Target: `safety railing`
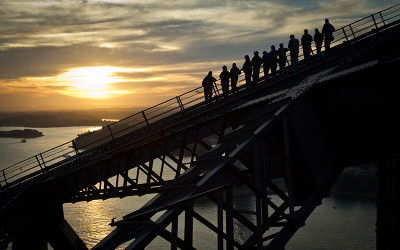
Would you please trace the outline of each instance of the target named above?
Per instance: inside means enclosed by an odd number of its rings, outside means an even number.
[[[121,137],[131,132],[155,123],[167,117],[184,111],[197,105],[202,105],[204,98],[203,91],[203,87],[199,87],[195,89],[170,99],[157,105],[137,113],[104,127],[100,130],[87,133],[70,141],[24,160],[8,167],[1,171],[0,182],[0,191],[15,184],[26,181],[36,176],[46,172],[84,155],[93,148]],[[218,84],[214,84],[214,89],[215,93],[221,92],[221,88]],[[214,94],[214,99],[221,97]],[[241,85],[242,78],[237,82]]]
[[[203,88],[199,87],[130,116],[119,121],[104,127],[100,130],[85,134],[70,141],[24,160],[14,164],[0,171],[0,191],[19,183],[26,181],[37,176],[60,166],[88,153],[92,149],[123,136],[131,132],[155,123],[167,117],[204,104]],[[334,40],[331,47],[340,46],[345,42],[350,42],[378,32],[379,30],[399,21],[400,11],[400,4],[398,4],[379,12],[337,29],[333,34]],[[214,98],[218,98],[222,95],[222,90],[219,84],[214,84]],[[238,87],[245,85],[244,76],[241,74],[238,83]],[[316,53],[315,43],[312,47],[312,54]],[[301,52],[299,56],[301,60],[303,56]],[[286,64],[289,65],[289,59]]]
[[[398,23],[400,18],[400,3],[391,7],[363,18],[345,26],[336,29],[333,33],[334,40],[331,43],[331,48],[335,47],[346,46],[346,44],[362,39],[380,32],[382,29],[389,28],[390,25]],[[316,56],[317,50],[314,42],[312,45],[311,54]],[[304,56],[301,49],[299,55],[299,60],[304,59]],[[322,25],[319,29],[320,33],[322,30]],[[322,50],[324,50],[324,44],[322,44]]]
[[[342,27],[338,29],[333,33],[334,39],[331,44],[334,46],[341,45],[346,45],[346,43],[351,42],[355,40],[359,40],[379,32],[384,28],[390,26],[390,24],[394,24],[399,21],[400,11],[400,3],[391,7],[371,15],[361,19],[348,25]]]

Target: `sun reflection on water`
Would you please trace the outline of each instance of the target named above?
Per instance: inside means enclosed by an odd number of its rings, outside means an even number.
[[[111,219],[117,216],[125,215],[138,209],[149,200],[153,197],[150,195],[146,195],[141,197],[126,197],[122,199],[116,198],[105,200],[95,200],[88,202],[81,202],[64,204],[64,215],[66,219],[78,234],[88,247],[89,249],[93,247],[116,228],[110,226]],[[116,220],[120,220],[121,218],[116,217]]]

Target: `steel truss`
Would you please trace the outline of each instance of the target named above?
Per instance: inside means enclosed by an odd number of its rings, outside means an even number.
[[[82,169],[75,165],[70,174],[64,174],[54,182],[55,187],[63,191],[63,202],[74,202],[97,199],[105,199],[115,197],[122,197],[130,195],[141,195],[149,193],[158,193],[170,190],[178,190],[182,187],[169,185],[175,179],[188,169],[191,165],[200,163],[201,155],[213,149],[213,141],[232,140],[229,136],[223,136],[227,133],[230,133],[237,122],[232,118],[244,112],[251,114],[248,119],[257,119],[258,114],[253,111],[240,109],[233,112],[230,107],[224,112],[216,105],[214,114],[203,116],[201,112],[195,116],[187,116],[186,120],[180,117],[182,126],[175,123],[173,127],[164,126],[161,134],[159,128],[151,128],[153,132],[149,132],[148,139],[129,144],[124,144],[122,153],[117,144],[114,154],[107,151],[107,155],[113,155],[104,160],[101,156],[91,160],[89,165],[82,160]],[[279,98],[267,98],[262,105],[263,113],[270,114],[291,100],[286,95]],[[270,104],[271,100],[275,102]]]
[[[102,199],[113,197],[123,197],[127,195],[140,195],[148,193],[155,193],[162,192],[167,189],[178,189],[181,187],[168,187],[169,183],[188,169],[190,165],[198,155],[198,152],[208,151],[212,148],[210,142],[206,141],[206,137],[214,136],[219,137],[219,131],[215,130],[215,127],[220,127],[227,123],[225,120],[218,120],[213,124],[202,126],[186,131],[175,134],[151,143],[147,143],[133,147],[129,150],[125,152],[100,163],[84,169],[77,179],[65,179],[75,194],[72,196],[72,202],[85,200]],[[94,183],[87,187],[87,183]],[[157,160],[160,164],[154,164]],[[82,190],[80,186],[86,186]]]
[[[295,158],[302,158],[291,154],[294,146],[289,145],[290,130],[286,116],[281,115],[290,102],[282,102],[279,109],[266,111],[264,106],[253,110],[257,116],[248,116],[243,123],[234,128],[232,132],[226,134],[229,126],[220,131],[218,139],[218,144],[205,154],[198,156],[192,151],[190,168],[181,175],[166,185],[166,189],[157,195],[140,209],[123,217],[123,219],[112,223],[116,228],[112,233],[92,249],[112,249],[127,241],[134,240],[126,249],[142,249],[152,242],[158,235],[170,243],[172,249],[193,249],[193,228],[198,222],[204,226],[216,235],[218,249],[231,249],[235,248],[246,249],[253,248],[282,249],[299,227],[303,226],[306,218],[320,204],[323,197],[315,192],[309,194],[307,198],[301,201],[295,197],[293,190],[294,185],[292,169],[297,163]],[[250,211],[244,211],[236,208],[233,202],[240,186],[244,187],[255,200],[255,209]],[[218,212],[217,218],[210,219],[196,211],[196,204],[200,203],[205,198],[214,203]],[[249,236],[245,239],[240,239],[234,229],[234,224],[240,224],[245,228]],[[177,227],[179,219],[183,216],[185,221],[180,224],[184,230],[183,239],[178,233]],[[274,179],[284,178],[286,185],[279,186],[274,183]],[[269,160],[271,154],[280,153],[279,159]],[[270,194],[279,197],[279,201],[271,201]]]
[[[180,150],[175,160],[175,177],[163,185],[157,195],[140,209],[110,224],[116,228],[111,234],[94,247],[94,249],[114,249],[123,243],[135,239],[126,249],[142,249],[159,236],[168,241],[173,249],[179,248],[188,249],[193,248],[193,235],[194,219],[216,234],[218,239],[216,245],[221,250],[225,244],[229,250],[234,247],[247,249],[255,247],[262,248],[267,245],[269,249],[282,249],[299,227],[303,226],[306,219],[328,193],[328,186],[322,188],[315,183],[307,168],[296,137],[297,131],[293,128],[289,116],[293,116],[288,108],[293,102],[292,96],[305,91],[324,76],[330,73],[333,69],[319,74],[311,81],[306,79],[296,87],[282,94],[270,101],[259,101],[237,109],[242,120],[235,119],[235,111],[229,112],[229,116],[212,123],[208,120],[207,124],[218,125],[211,127],[201,127],[213,132],[214,137],[217,137],[217,145],[208,148],[209,151],[203,154],[197,154],[196,145],[201,145],[207,150],[205,139],[195,140],[192,148],[187,149],[189,135],[198,134],[200,130],[179,135],[181,144],[174,147]],[[253,211],[242,211],[234,207],[232,202],[235,198],[236,186],[243,186],[254,197],[256,204]],[[197,212],[194,205],[205,197],[217,206],[218,216],[215,222]],[[248,230],[249,238],[240,241],[233,229],[233,223],[239,223]],[[161,145],[153,145],[147,154],[163,159],[170,154],[170,149],[156,154]],[[190,157],[189,168],[180,176],[180,166],[186,166],[182,160],[187,151]],[[180,216],[184,216],[184,236],[179,238],[177,227]],[[274,179],[283,179],[286,185],[278,186],[273,183]],[[276,203],[269,199],[269,194],[275,194],[280,200]],[[144,168],[152,170],[151,160]],[[146,186],[152,181],[148,176]],[[254,220],[247,218],[248,214],[252,216]]]

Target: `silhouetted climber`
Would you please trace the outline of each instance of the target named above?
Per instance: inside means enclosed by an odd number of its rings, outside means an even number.
[[[286,61],[287,59],[286,54],[288,50],[286,47],[285,49],[283,43],[280,43],[279,48],[277,51],[278,55],[279,70],[281,75],[284,74],[285,70]]]
[[[252,64],[248,55],[245,55],[245,61],[241,70],[242,71],[244,72],[245,76],[246,84],[246,88],[249,88],[251,85],[252,66]]]
[[[238,80],[238,78],[241,72],[237,66],[236,67],[236,63],[233,63],[230,71],[231,85],[232,92],[234,93],[238,92],[237,84]]]
[[[318,28],[315,28],[314,41],[316,46],[317,52],[317,54],[320,58],[321,56],[321,51],[323,40],[323,34],[319,32]]]
[[[252,61],[253,71],[253,83],[255,86],[258,82],[259,78],[260,68],[262,63],[262,59],[259,55],[259,52],[257,51],[255,51],[251,63]]]
[[[324,24],[322,29],[322,33],[324,36],[324,42],[325,52],[328,53],[330,52],[330,43],[334,40],[333,33],[335,30],[334,26],[331,23],[330,25],[329,19],[325,19],[325,24]]]
[[[288,48],[290,52],[291,62],[291,64],[293,68],[297,65],[298,61],[299,47],[299,40],[295,38],[295,36],[294,35],[290,35],[290,39],[288,44]]]
[[[311,48],[311,44],[313,40],[312,36],[309,34],[307,28],[306,30],[305,28],[304,33],[301,39],[301,44],[303,49],[303,53],[305,60],[309,60],[310,56]]]
[[[225,65],[221,68],[223,69],[221,73],[220,72],[220,77],[222,89],[224,98],[228,97],[229,91],[229,81],[230,75],[229,71],[228,71],[226,66]]]
[[[270,58],[268,52],[264,51],[261,53],[263,54],[262,59],[263,65],[263,69],[264,73],[265,81],[267,80],[269,71],[271,66]]]
[[[202,86],[204,87],[204,91],[205,101],[207,104],[211,102],[212,94],[213,84],[217,81],[212,75],[212,71],[209,71],[208,75],[204,78],[202,82]]]
[[[276,50],[274,45],[271,46],[271,50],[268,54],[270,59],[271,65],[271,72],[272,76],[276,76],[277,64],[277,58],[278,54],[277,50]]]

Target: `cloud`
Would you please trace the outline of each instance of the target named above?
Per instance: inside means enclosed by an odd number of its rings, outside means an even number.
[[[354,13],[356,9],[357,10],[363,9],[366,3],[366,0],[333,0],[329,1],[322,1],[318,2],[318,6],[320,11],[324,11],[325,13],[329,12],[330,13],[335,13],[335,15],[342,15],[350,13]]]
[[[0,6],[0,89],[12,83],[27,87],[27,78],[47,79],[57,77],[72,68],[100,66],[124,67],[132,69],[143,68],[147,71],[116,74],[125,80],[118,83],[113,83],[115,90],[129,90],[137,92],[125,95],[137,100],[148,101],[139,97],[140,93],[160,93],[161,89],[176,96],[179,90],[192,88],[199,85],[201,80],[209,70],[219,73],[222,65],[230,65],[234,61],[241,67],[244,54],[251,54],[255,50],[269,50],[271,44],[277,45],[282,42],[286,45],[291,33],[299,37],[305,28],[322,27],[324,18],[329,17],[337,28],[377,10],[382,6],[393,4],[392,0],[373,1],[363,0],[298,1],[284,0],[243,1],[237,0],[167,0],[163,1],[155,0],[93,0],[89,1],[73,0],[62,1],[54,0],[22,1],[1,0]],[[174,91],[166,91],[165,86]],[[36,89],[35,85],[31,91]]]
[[[81,44],[64,47],[43,47],[21,48],[11,48],[4,51],[0,51],[0,58],[4,58],[0,62],[0,79],[17,79],[22,77],[35,76],[54,76],[61,73],[66,70],[66,68],[78,67],[84,65],[105,64],[111,63],[115,59],[110,49],[97,47],[86,44]]]

